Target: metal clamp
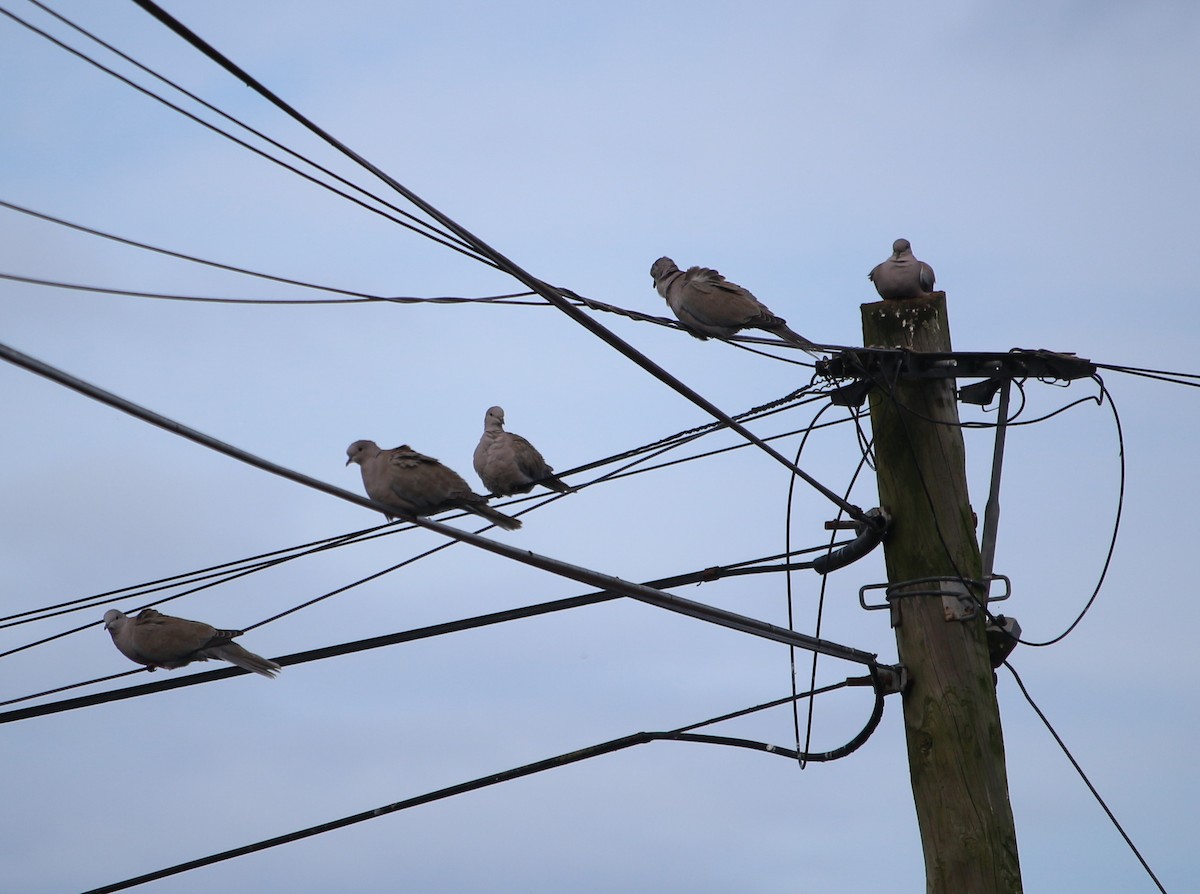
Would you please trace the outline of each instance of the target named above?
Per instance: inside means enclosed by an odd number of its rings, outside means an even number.
[[[892,627],[899,626],[898,599],[915,596],[937,596],[942,597],[946,620],[966,620],[974,617],[979,604],[1007,600],[1011,594],[1011,581],[1006,575],[991,574],[984,580],[965,580],[952,576],[937,576],[921,578],[900,582],[864,585],[859,591],[860,606],[866,610],[892,609]],[[885,589],[885,603],[871,604],[866,601],[866,590]],[[989,595],[990,582],[997,580],[1003,581],[1006,587],[1002,596]]]

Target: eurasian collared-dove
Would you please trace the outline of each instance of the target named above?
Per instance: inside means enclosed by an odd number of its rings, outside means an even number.
[[[656,289],[688,332],[700,339],[715,337],[727,338],[746,328],[756,328],[768,331],[816,356],[814,343],[788,328],[785,320],[775,315],[745,288],[727,281],[717,270],[695,266],[683,271],[668,256],[656,260],[650,270]]]
[[[118,650],[133,662],[144,665],[152,671],[157,668],[175,669],[196,661],[223,660],[272,679],[281,668],[277,663],[250,652],[231,641],[243,631],[217,629],[206,623],[165,615],[153,609],[145,609],[132,619],[119,610],[112,609],[104,614],[104,624]]]
[[[901,238],[893,243],[893,253],[888,259],[874,267],[868,275],[880,296],[887,300],[901,300],[921,298],[932,292],[935,281],[935,275],[931,266],[913,257],[910,243],[907,239]]]
[[[531,491],[536,484],[540,484],[559,493],[570,493],[576,491],[553,474],[553,469],[546,462],[538,450],[526,439],[518,435],[504,431],[504,410],[497,405],[486,410],[484,432],[473,454],[473,465],[482,482],[493,495],[504,496]]]
[[[474,493],[463,478],[434,458],[420,454],[407,445],[382,451],[374,441],[359,440],[349,446],[347,464],[359,463],[366,493],[373,501],[395,507],[398,515],[425,516],[456,507],[472,512],[507,530],[516,530],[522,526],[521,521],[499,512],[486,504],[487,498]],[[387,515],[389,521],[394,517]]]

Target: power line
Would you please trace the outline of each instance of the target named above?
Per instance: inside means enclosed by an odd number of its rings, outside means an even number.
[[[1126,469],[1124,439],[1120,417],[1111,395],[1106,388],[1098,373],[1094,378],[1100,386],[1102,396],[1107,399],[1114,420],[1118,443],[1119,471],[1118,499],[1112,533],[1100,574],[1092,593],[1078,615],[1064,631],[1051,639],[1040,642],[1034,642],[1023,639],[1017,639],[1022,644],[1035,647],[1049,646],[1058,643],[1073,631],[1091,608],[1103,587],[1115,550],[1123,514],[1126,479]]]
[[[624,581],[619,578],[486,538],[423,517],[407,519],[420,526],[500,556],[589,585],[617,591],[637,600],[677,613],[760,637],[821,652],[870,667],[877,667],[876,655],[803,635],[763,621]],[[269,461],[156,413],[68,374],[5,345],[0,345],[0,358],[51,380],[144,421],[259,469],[380,513],[395,515],[395,509]]]
[[[129,246],[214,268],[299,287],[372,300],[386,300],[381,296],[317,284],[252,270],[194,256],[120,236],[60,218],[0,199],[0,207],[85,233]]]
[[[429,223],[420,219],[377,195],[356,184],[252,127],[135,59],[54,10],[39,0],[28,0],[33,4],[66,25],[152,77],[262,140],[355,190],[409,219],[420,226],[428,228],[442,238],[453,239],[451,235],[431,227]]]
[[[370,810],[170,867],[91,890],[84,894],[109,894],[167,877],[339,829],[392,813],[451,797],[654,741],[682,741],[750,748],[792,759],[799,757],[793,750],[745,739],[696,734],[689,731],[728,719],[784,704],[797,698],[812,697],[850,685],[852,681],[848,680],[797,696],[790,696],[737,712],[664,732],[640,732],[502,772],[482,777]],[[875,707],[866,727],[845,747],[820,755],[808,755],[808,760],[836,760],[856,750],[873,732],[882,716],[883,696],[876,688]]]
[[[1009,662],[1005,660],[1004,665],[1012,675],[1022,694],[1053,737],[1060,748],[1119,833],[1153,882],[1163,894],[1167,894],[1165,889],[1127,833],[1103,799],[1045,715],[1034,701],[1014,668]]]
[[[0,7],[0,12],[29,30],[145,95],[257,155],[271,161],[296,175],[388,220],[453,250],[490,266],[497,266],[492,262],[480,257],[468,247],[463,247],[462,240],[448,234],[433,235],[440,230],[404,211],[399,213],[418,223],[424,230],[375,207],[317,178],[216,126],[102,64],[4,8]],[[304,158],[303,161],[321,170],[327,170]],[[365,189],[349,184],[369,196]],[[325,171],[340,180],[344,179],[331,172]]]
[[[837,494],[795,465],[711,402],[571,303],[556,289],[534,277],[505,256],[314,123],[173,17],[151,0],[133,0],[137,5],[161,22],[194,47],[253,89],[278,108],[374,175],[490,261],[556,306],[565,314],[667,385],[755,444],[857,520],[870,523],[862,509],[843,500]]]
[[[134,610],[164,603],[232,581],[296,558],[413,529],[411,525],[398,528],[385,525],[192,572],[65,602],[0,619],[0,629],[43,620],[76,611],[92,610],[100,605],[207,580],[212,582],[165,597],[161,597]],[[618,455],[622,458],[644,454],[620,468],[588,483],[585,487],[749,446],[743,443],[628,472],[632,467],[720,429],[719,423],[711,423]],[[275,621],[436,553],[456,542],[451,540],[372,575],[314,597],[258,622],[240,628],[245,632]],[[743,416],[756,415],[760,418],[800,405],[792,402],[803,394],[801,390],[747,411]],[[1,658],[89,629],[99,622],[90,622],[0,653]],[[727,568],[725,575],[742,575],[812,567],[812,563],[787,564],[738,569],[733,566]],[[790,544],[784,558],[829,547],[815,547],[807,550],[791,551]],[[548,495],[535,508],[558,499],[562,495]],[[808,427],[809,432],[819,427],[814,420]],[[740,564],[749,565],[763,560],[751,560]],[[646,455],[646,450],[660,445],[658,449]],[[593,467],[610,461],[588,464]],[[771,439],[795,434],[790,432]]]
[[[272,660],[283,666],[303,663],[510,621],[622,598],[624,594],[609,589],[503,611],[279,657]],[[224,667],[218,670],[202,672],[147,684],[80,697],[0,714],[0,723],[11,722],[223,679],[245,673],[239,667]],[[766,560],[757,559],[726,566],[714,566],[648,582],[642,586],[669,589],[749,574],[782,571],[791,568],[811,567],[811,562],[772,566],[744,567]],[[0,701],[1,707],[144,672],[145,667]],[[283,613],[244,628],[246,632],[315,602],[386,574],[429,554],[454,545],[456,541],[448,541],[438,547]],[[816,547],[802,552],[814,552],[825,547]]]
[[[1191,387],[1200,387],[1200,374],[1177,372],[1122,365],[1095,363],[1097,367],[1131,375],[1154,379]]]
[[[71,283],[0,272],[0,279],[45,287],[113,295],[184,302],[207,303],[234,305],[284,305],[289,306],[376,303],[421,304],[503,304],[515,306],[549,307],[544,301],[526,301],[510,300],[529,296],[528,292],[470,298],[466,297],[370,297],[327,299],[256,299],[198,296],[148,292]]]

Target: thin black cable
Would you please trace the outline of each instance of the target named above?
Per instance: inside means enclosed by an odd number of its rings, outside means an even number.
[[[464,247],[468,247],[450,234],[438,230],[425,221],[356,184],[252,127],[135,59],[54,10],[39,0],[28,0],[33,4],[66,25],[137,68],[192,100],[278,149],[307,164],[347,186],[354,189],[423,227],[428,228],[441,237],[454,240]]]
[[[822,574],[819,591],[818,608],[814,636],[820,637],[827,586],[829,578],[828,574]],[[814,704],[810,700],[807,711],[806,729],[803,747],[797,749],[806,755],[811,745],[814,717]],[[848,485],[845,494],[851,493],[863,469],[867,464],[869,452],[864,450]],[[818,662],[815,653],[811,663],[810,688],[815,687]],[[836,532],[833,532],[826,550],[827,554],[831,554],[837,545],[836,540]],[[806,763],[803,759],[800,763],[801,770],[805,768]],[[841,520],[841,512],[835,517],[835,522]]]
[[[186,572],[57,603],[0,617],[0,628],[13,625],[3,623],[33,615],[100,599],[111,596],[141,592],[152,592],[161,585],[171,586],[194,580],[200,580],[226,569],[260,561],[304,549],[341,540],[349,535],[339,535],[332,537],[236,560],[221,563],[192,571]],[[354,532],[356,534],[363,534],[379,530],[380,527]]]
[[[1090,597],[1074,621],[1059,635],[1049,640],[1037,642],[1016,638],[1018,643],[1034,647],[1044,647],[1058,643],[1073,631],[1093,605],[1104,583],[1115,550],[1124,504],[1125,472],[1124,440],[1119,415],[1111,396],[1098,373],[1092,376],[1100,388],[1101,399],[1107,398],[1116,426],[1118,441],[1120,466],[1118,503],[1113,532],[1099,579]],[[947,559],[960,583],[989,620],[995,622],[996,618],[983,600],[979,599],[971,582],[959,568],[941,528],[934,506],[934,501],[923,470],[913,451],[913,463],[930,508],[935,531]],[[905,408],[896,395],[893,387],[886,387],[885,391],[897,409],[897,415],[911,450],[912,439],[905,416]],[[1003,630],[1003,625],[996,624],[998,629]],[[900,372],[897,366],[896,375]]]
[[[135,587],[128,587],[40,609],[20,613],[12,618],[35,614],[39,617],[30,617],[20,621],[12,621],[7,624],[0,624],[0,628],[38,621],[75,611],[92,610],[101,605],[126,599],[144,596],[163,590],[216,577],[222,579],[165,598],[161,597],[135,610],[147,607],[151,604],[157,605],[225,583],[295,558],[350,544],[386,536],[406,530],[412,530],[414,526],[395,527],[391,525],[385,525],[304,545],[233,563],[228,563],[185,575],[179,575]],[[750,445],[742,443],[722,450],[696,455],[635,471],[629,469],[686,443],[691,440],[713,432],[715,428],[707,425],[684,440],[662,439],[654,443],[665,445],[656,451],[636,459],[618,469],[582,486],[589,487],[595,484],[646,471],[650,471],[677,463],[701,458],[731,449],[740,449]],[[254,624],[240,628],[245,632],[279,619],[387,573],[384,571],[318,596]],[[98,622],[93,622],[47,637],[0,654],[0,658],[86,630]],[[220,570],[210,574],[203,573],[268,557],[273,557],[284,553],[295,553],[282,559],[275,558],[247,567],[239,568],[237,573],[228,573],[225,577]],[[767,414],[777,412],[788,408],[780,406],[796,393],[746,412]],[[441,550],[457,541],[448,542],[390,568],[388,571],[395,570]],[[557,494],[549,496],[531,510],[563,496]],[[794,568],[811,567],[811,562],[784,566]],[[763,568],[746,571],[740,573],[761,573],[770,569]],[[810,431],[817,426],[810,425]],[[511,501],[504,506],[518,501]]]
[[[346,827],[382,816],[483,788],[654,741],[685,741],[753,748],[757,750],[790,758],[796,756],[790,750],[742,739],[694,734],[687,731],[717,722],[712,719],[666,732],[641,732],[470,781],[286,834],[169,867],[85,892],[85,894],[110,894],[153,881]],[[876,711],[871,715],[874,726],[878,724],[877,712],[881,714],[882,696],[876,695]],[[800,697],[812,697],[818,693],[811,692]],[[761,706],[740,713],[765,709]],[[777,706],[781,701],[777,700],[767,705]],[[840,688],[845,683],[824,689]]]
[[[1034,701],[1014,668],[1009,662],[1005,660],[1004,665],[1012,675],[1022,694],[1054,739],[1077,773],[1106,814],[1152,881],[1163,894],[1167,894],[1166,890],[1129,836],[1083,770],[1043,712]]]
[[[183,302],[206,303],[233,305],[329,305],[375,303],[421,304],[479,304],[551,307],[543,301],[529,301],[511,300],[530,296],[529,292],[477,297],[432,297],[426,298],[402,296],[323,299],[260,299],[216,297],[159,293],[64,282],[9,273],[0,272],[0,279],[38,286],[102,294]]]
[[[51,223],[132,247],[218,269],[303,288],[361,298],[388,300],[383,296],[312,283],[253,270],[206,259],[120,236],[6,201],[0,199],[0,207]]]
[[[160,605],[245,577],[269,567],[274,567],[301,557],[332,548],[333,545],[328,544],[310,550],[274,559],[268,562],[237,570],[213,580],[168,596],[161,596],[133,610],[136,611],[153,606]],[[0,652],[0,660],[38,646],[43,645],[96,626],[102,622],[90,621],[84,624]],[[119,596],[105,601],[110,602],[130,597]],[[96,603],[81,608],[95,609]]]
[[[429,223],[420,220],[408,212],[400,212],[433,232],[427,232],[317,178],[224,130],[113,70],[4,8],[0,7],[1,13],[34,33],[118,80],[137,91],[255,154],[373,213],[470,258],[493,267],[498,267],[495,263],[478,255],[472,248],[462,246],[463,240],[450,234],[434,235],[440,231]],[[307,162],[320,169],[325,170],[311,162]]]
[[[1093,363],[1095,367],[1122,373],[1193,387],[1200,387],[1200,381],[1180,381],[1189,379],[1194,380],[1200,380],[1200,374],[1196,374],[1111,364]]]
[[[722,627],[784,644],[796,644],[870,667],[877,666],[877,654],[820,640],[741,614],[630,583],[620,578],[474,534],[426,517],[405,517],[406,521],[453,539],[466,542],[479,549],[555,575],[605,589],[616,590],[640,602]],[[255,455],[127,400],[0,343],[0,358],[148,423],[258,469],[365,508],[388,515],[396,515],[396,509]]]
[[[1018,639],[1019,643],[1034,647],[1044,647],[1058,643],[1073,631],[1091,608],[1103,587],[1116,548],[1123,512],[1126,481],[1126,467],[1123,431],[1118,411],[1112,398],[1099,374],[1095,374],[1094,378],[1100,387],[1102,396],[1107,399],[1114,420],[1118,442],[1119,474],[1118,500],[1112,533],[1100,575],[1091,595],[1077,616],[1063,632],[1048,640],[1040,642]]]
[[[785,551],[791,552],[792,513],[795,490],[795,478],[790,476],[785,508]],[[824,404],[811,421],[809,427],[804,431],[796,450],[794,463],[798,464],[811,432],[823,414],[834,406],[831,402]],[[785,585],[788,629],[795,630],[793,578],[790,572],[785,575]],[[789,649],[790,686],[794,696],[797,692],[796,649]],[[796,747],[797,752],[801,751],[800,738],[798,704],[793,702],[792,710]],[[820,608],[818,614],[814,636],[820,637]],[[825,579],[823,575],[820,589],[822,598],[819,604],[823,604],[823,597],[825,586]],[[831,540],[836,538],[836,534],[832,534]],[[805,765],[801,761],[801,769]]]
[[[863,509],[845,502],[833,491],[803,470],[793,465],[781,454],[696,391],[576,306],[556,289],[530,274],[511,260],[320,127],[250,75],[151,0],[132,1],[201,52],[319,137],[373,174],[438,223],[467,243],[501,270],[518,280],[556,306],[568,317],[598,337],[659,380],[755,444],[857,520],[870,523]]]
[[[337,656],[380,646],[499,622],[485,619],[513,620],[558,609],[547,607],[557,605],[565,608],[618,598],[622,595],[601,590],[600,592],[493,614],[451,623],[419,629],[427,633],[421,634],[410,631],[277,658],[275,662],[285,665]],[[209,671],[154,684],[74,699],[0,715],[0,723],[82,707],[225,678],[237,672],[225,667],[220,671]],[[663,588],[701,583],[750,574],[772,573],[811,566],[812,562],[765,566],[760,563],[790,556],[782,554],[714,567],[653,582],[647,585]],[[148,671],[148,667],[131,670],[0,701],[1,707]],[[244,632],[273,621],[321,600],[323,596],[245,628]],[[796,551],[792,555],[827,550],[823,545]],[[439,549],[458,543],[450,540]],[[438,550],[434,549],[411,561]]]

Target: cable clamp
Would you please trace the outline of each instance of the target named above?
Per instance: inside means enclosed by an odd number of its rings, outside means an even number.
[[[892,583],[867,584],[859,589],[860,606],[866,610],[891,609],[891,627],[899,626],[899,599],[917,596],[937,596],[942,598],[946,621],[967,620],[974,617],[980,604],[1006,600],[1011,596],[1011,581],[1007,576],[1000,574],[990,574],[986,580],[965,580],[954,576],[934,576]],[[885,602],[876,604],[867,603],[866,591],[885,589]],[[998,596],[990,595],[990,581],[1003,581],[1005,585],[1004,594]]]

